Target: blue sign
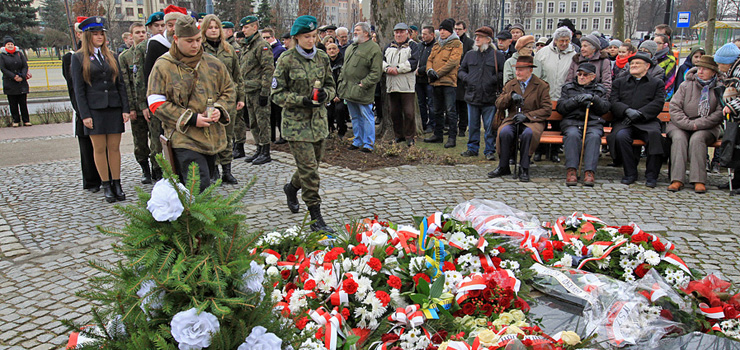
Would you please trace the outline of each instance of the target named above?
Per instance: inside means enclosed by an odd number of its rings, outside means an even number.
[[[678,17],[676,27],[679,28],[689,28],[690,26],[690,20],[691,12],[678,12]]]

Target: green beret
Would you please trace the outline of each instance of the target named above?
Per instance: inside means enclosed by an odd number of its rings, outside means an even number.
[[[418,31],[418,27],[414,25],[412,25],[408,27],[411,28],[409,29],[416,31]]]
[[[164,13],[160,11],[161,12],[155,12],[150,15],[145,25],[148,26],[158,21],[163,21],[164,19]]]
[[[204,12],[200,12],[202,13],[198,13],[196,17],[197,20],[201,20],[208,14]]]
[[[294,22],[291,29],[290,35],[293,36],[299,34],[311,32],[317,29],[318,25],[317,19],[313,16],[304,15],[297,18]]]
[[[223,21],[222,24],[222,28],[227,29],[233,29],[235,26],[232,22],[228,21]]]
[[[252,15],[244,17],[240,21],[240,25],[243,26],[258,21],[258,17],[253,15]]]

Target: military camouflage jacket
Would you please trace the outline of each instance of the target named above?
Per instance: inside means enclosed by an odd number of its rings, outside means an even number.
[[[123,79],[124,84],[126,88],[126,92],[128,97],[130,109],[133,111],[140,112],[139,105],[137,101],[135,73],[138,69],[138,67],[134,61],[134,57],[135,47],[124,50],[118,57],[120,70],[120,74]]]
[[[236,101],[244,101],[244,89],[242,83],[242,79],[239,64],[239,59],[233,47],[227,42],[222,41],[217,49],[204,41],[202,45],[205,53],[210,54],[217,58],[225,65],[227,70],[229,73],[236,90]],[[236,113],[236,105],[229,107],[229,114],[231,115]]]
[[[274,60],[270,46],[257,32],[249,43],[245,42],[242,48],[241,65],[240,65],[243,81],[245,94],[250,93],[252,94],[257,93],[263,96],[270,96],[270,90],[271,78],[274,71]]]
[[[142,111],[148,107],[147,98],[147,82],[145,79],[144,68],[144,61],[146,56],[147,44],[148,40],[143,40],[142,42],[135,46],[133,54],[133,60],[135,68],[134,72],[136,99],[136,107],[138,111]]]
[[[329,57],[323,50],[319,50],[312,60],[303,57],[293,48],[283,53],[278,59],[272,82],[272,101],[282,107],[282,136],[289,141],[317,142],[328,136],[327,112],[324,104],[318,107],[303,107],[303,98],[311,96],[315,81],[319,80],[327,95],[327,101],[331,101],[336,95],[335,83],[332,74]]]
[[[233,35],[225,40],[234,48],[238,58],[242,57],[241,56],[241,46]]]
[[[193,69],[175,58],[168,52],[157,60],[151,72],[148,88],[148,100],[150,108],[162,122],[165,135],[170,139],[173,148],[184,148],[208,155],[213,155],[225,149],[228,144],[224,125],[228,124],[230,119],[228,106],[235,105],[236,91],[227,69],[218,59],[208,54],[203,54],[199,64]],[[221,121],[204,128],[195,127],[195,117],[206,110],[207,98],[213,98],[214,106],[221,111]]]

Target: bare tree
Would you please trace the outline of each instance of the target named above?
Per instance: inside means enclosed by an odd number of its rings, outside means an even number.
[[[464,21],[469,24],[469,7],[468,0],[434,0],[432,21],[434,26],[438,26],[444,19],[451,18],[455,19],[457,21]]]
[[[433,0],[407,0],[405,3],[406,19],[409,24],[414,24],[420,26],[431,23],[433,6]]]
[[[522,24],[526,21],[524,20],[532,17],[534,5],[534,0],[512,0],[512,22]]]
[[[101,0],[78,0],[73,2],[71,9],[75,16],[83,16],[87,17],[105,15],[105,10],[101,3]]]
[[[497,21],[500,16],[500,0],[469,0],[469,28],[474,30],[485,25],[490,25],[498,29],[498,25]]]
[[[319,24],[321,25],[326,23],[326,11],[322,0],[299,0],[298,12],[298,16],[306,15],[310,15],[316,17]]]
[[[638,20],[639,10],[642,4],[642,0],[626,0],[625,3],[624,17],[625,27],[625,33],[624,38],[631,37],[634,35],[637,30],[638,26]]]

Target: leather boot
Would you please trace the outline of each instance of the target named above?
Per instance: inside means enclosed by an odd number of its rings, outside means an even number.
[[[232,175],[231,170],[231,165],[230,163],[228,164],[223,164],[222,166],[223,172],[222,179],[222,183],[231,184],[238,184],[238,182],[236,178]]]
[[[116,201],[115,195],[111,187],[111,181],[103,181],[101,186],[104,192],[104,195],[105,199],[108,203],[112,203]]]
[[[445,143],[444,148],[452,148],[456,147],[456,138],[450,137],[448,137],[448,141]]]
[[[262,146],[261,153],[252,161],[252,165],[260,165],[268,163],[272,161],[272,159],[270,155],[270,144],[269,144]]]
[[[234,160],[235,159],[241,158],[246,156],[244,148],[244,143],[234,143],[232,155]]]
[[[297,194],[299,188],[294,187],[290,182],[283,186],[285,187],[283,189],[286,195],[287,199],[287,203],[289,210],[293,213],[299,213],[299,204]]]
[[[262,148],[264,146],[257,145],[257,148],[254,154],[245,158],[245,162],[251,162],[255,159],[261,154]]]
[[[142,170],[142,175],[140,180],[141,184],[151,184],[152,182],[152,177],[149,164],[148,161],[139,162],[139,163]]]
[[[569,186],[576,186],[578,181],[577,178],[576,169],[574,168],[569,168],[567,169],[566,180],[566,185]]]
[[[324,222],[320,209],[320,205],[313,205],[315,206],[308,207],[312,222],[313,221],[315,222],[310,225],[312,231],[317,232],[321,231],[325,232],[329,234],[335,234],[335,231]]]
[[[122,189],[121,184],[121,180],[119,179],[117,180],[111,180],[111,185],[114,196],[115,194],[115,199],[119,201],[122,201],[126,199],[125,194]]]
[[[584,180],[584,186],[593,187],[595,182],[595,175],[593,171],[587,171],[589,170],[585,171]]]
[[[530,180],[529,173],[529,169],[527,168],[521,168],[520,171],[519,176],[519,180],[522,182],[529,182]]]
[[[162,172],[161,168],[156,167],[152,169],[152,179],[154,182],[158,181],[162,179]]]

